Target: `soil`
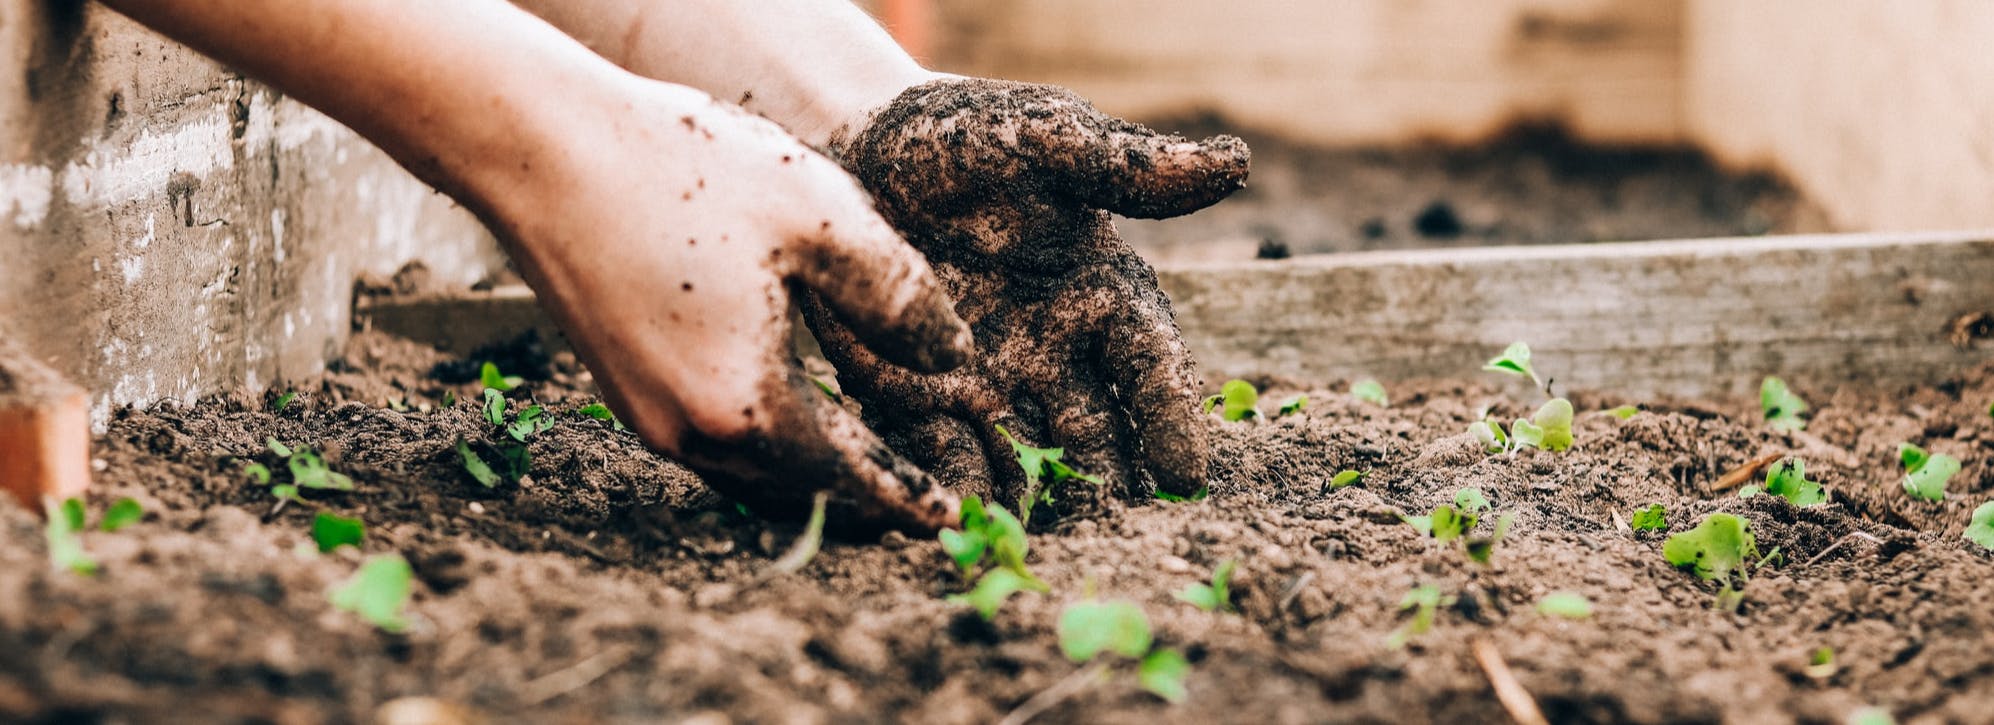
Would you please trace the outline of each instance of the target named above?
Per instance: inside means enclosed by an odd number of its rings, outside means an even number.
[[[1599,145],[1578,142],[1556,125],[1522,124],[1477,144],[1428,143],[1407,147],[1324,147],[1244,130],[1215,117],[1157,121],[1154,126],[1196,138],[1224,132],[1244,137],[1253,151],[1252,174],[1245,188],[1208,212],[1166,222],[1131,219],[1116,222],[1126,238],[1151,259],[1220,260],[1366,250],[1695,238],[1835,231],[1826,215],[1776,173],[1720,168],[1708,155],[1692,147]]]
[[[1815,407],[1805,433],[1775,433],[1759,422],[1755,401],[1629,400],[1582,391],[1573,398],[1583,412],[1635,401],[1645,410],[1629,420],[1582,412],[1571,452],[1485,455],[1461,431],[1484,405],[1507,417],[1529,410],[1535,393],[1501,379],[1393,384],[1388,409],[1350,400],[1346,381],[1262,381],[1271,397],[1308,390],[1306,415],[1253,423],[1205,422],[1214,448],[1208,500],[1112,507],[1087,517],[1036,518],[1031,563],[1055,593],[1017,595],[990,624],[942,599],[964,587],[933,540],[832,541],[798,574],[769,573],[800,528],[746,516],[609,424],[568,414],[593,399],[587,375],[562,354],[513,370],[534,378],[510,396],[549,405],[561,422],[532,443],[532,475],[520,484],[487,491],[461,471],[452,443],[486,435],[470,383],[443,383],[451,361],[415,343],[363,333],[339,364],[278,413],[262,397],[120,412],[98,440],[93,512],[126,495],[143,502],[147,518],[124,531],[83,536],[103,570],[92,578],[51,570],[38,519],[9,507],[0,525],[0,720],[31,722],[359,722],[390,715],[458,713],[495,722],[991,722],[1080,670],[1060,656],[1053,631],[1060,609],[1088,591],[1141,604],[1162,642],[1190,658],[1189,701],[1173,707],[1138,689],[1126,668],[1044,711],[1041,722],[1501,721],[1503,713],[1470,645],[1491,644],[1553,722],[1840,722],[1859,706],[1884,706],[1905,722],[1983,722],[1994,709],[1993,555],[1961,539],[1969,509],[1994,495],[1994,365],[1918,390],[1850,389],[1789,380]],[[1720,510],[1748,518],[1763,547],[1785,557],[1753,575],[1737,614],[1712,610],[1714,590],[1662,561],[1663,532],[1632,533],[1615,524],[1649,502],[1667,506],[1670,532]],[[315,508],[365,519],[364,555],[403,554],[418,575],[408,631],[390,635],[328,605],[326,592],[354,572],[362,552],[301,553]],[[1486,567],[1400,523],[1398,512],[1421,512],[1475,485],[1517,524]],[[260,441],[268,437],[316,446],[359,487],[274,511],[271,494],[242,475],[244,458],[272,462]],[[1829,504],[1804,509],[1708,488],[1723,474],[1764,453],[1794,453],[1834,494]],[[1908,439],[1965,461],[1944,503],[1913,503],[1897,487],[1895,445]],[[1386,641],[1408,619],[1398,600],[1421,583],[1456,596],[1429,632],[1394,650]],[[1200,612],[1169,595],[1236,559],[1235,614]],[[1582,592],[1596,608],[1590,620],[1549,619],[1533,609],[1545,593]],[[1371,472],[1356,486],[1326,491],[1327,479],[1344,467]],[[1832,646],[1837,671],[1809,676],[1809,653]]]

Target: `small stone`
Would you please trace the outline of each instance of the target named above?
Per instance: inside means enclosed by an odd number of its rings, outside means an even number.
[[[1159,569],[1167,573],[1178,574],[1189,573],[1192,569],[1190,563],[1183,558],[1173,555],[1166,555],[1158,559],[1157,565]]]
[[[102,472],[107,470],[109,465],[107,461],[101,458],[92,458],[90,464],[93,471],[98,472]]]
[[[479,502],[473,501],[468,504],[467,509],[473,514],[481,515],[486,513],[486,508]]]

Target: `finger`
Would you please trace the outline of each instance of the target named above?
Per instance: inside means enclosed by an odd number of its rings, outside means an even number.
[[[976,496],[991,501],[996,492],[992,482],[990,462],[974,429],[961,421],[943,416],[936,416],[885,436],[892,448],[910,457],[958,497]]]
[[[770,390],[767,421],[737,440],[720,440],[692,431],[679,448],[686,463],[724,494],[740,500],[764,515],[794,516],[817,488],[830,488],[839,504],[861,522],[928,534],[954,523],[958,515],[958,500],[921,469],[896,454],[849,412],[823,398],[800,371],[790,370],[780,390]]]
[[[1209,449],[1197,399],[1200,385],[1193,361],[1170,312],[1168,300],[1159,292],[1153,292],[1141,303],[1131,306],[1106,325],[1102,361],[1107,375],[1115,382],[1138,441],[1145,468],[1163,491],[1187,497],[1206,485]]]
[[[1066,450],[1062,461],[1081,473],[1091,475],[1108,484],[1118,486],[1125,490],[1136,490],[1143,486],[1129,475],[1127,442],[1123,425],[1118,424],[1116,407],[1102,395],[1104,387],[1091,381],[1068,381],[1060,384],[1041,385],[1037,393],[1046,414],[1047,426],[1054,444]]]
[[[954,311],[953,303],[925,260],[876,215],[869,212],[842,225],[829,220],[794,246],[798,253],[789,263],[786,275],[805,284],[872,350],[891,363],[923,372],[941,372],[959,367],[970,358],[974,346],[969,328]]]
[[[1132,218],[1164,218],[1187,214],[1217,202],[1244,186],[1250,168],[1250,150],[1242,139],[1224,134],[1197,142],[1100,113],[1077,99],[1079,119],[1070,123],[1033,123],[1041,137],[1027,146],[1040,148],[1041,161],[1061,177],[1067,193],[1090,205]]]

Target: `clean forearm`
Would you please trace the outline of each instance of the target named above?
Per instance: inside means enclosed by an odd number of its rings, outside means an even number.
[[[699,88],[723,100],[737,102],[780,123],[807,142],[822,145],[837,128],[886,103],[904,89],[934,77],[898,47],[872,19],[848,0],[515,0],[611,60],[640,75]]]
[[[559,106],[535,97],[609,86],[623,73],[545,23],[501,0],[295,0],[280,3],[249,0],[104,0],[107,5],[175,39],[231,65],[332,116],[384,149],[410,170],[470,206],[484,207],[526,176],[555,148],[534,141],[559,121]]]

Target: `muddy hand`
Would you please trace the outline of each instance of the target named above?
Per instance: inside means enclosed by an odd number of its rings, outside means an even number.
[[[1181,495],[1200,489],[1206,477],[1207,445],[1197,404],[1200,382],[1153,270],[1117,235],[1108,212],[1153,219],[1185,214],[1216,202],[1243,185],[1250,156],[1243,142],[1228,136],[1195,143],[1102,114],[1068,91],[1051,86],[946,77],[914,87],[877,112],[858,131],[834,138],[831,149],[873,194],[885,217],[928,257],[975,334],[978,356],[960,371],[921,375],[894,366],[861,346],[837,314],[819,307],[805,308],[847,391],[865,404],[868,418],[889,441],[962,493],[1017,495],[1023,478],[996,426],[1001,424],[1034,445],[1064,447],[1078,469],[1106,476],[1129,495],[1145,495],[1155,487]]]
[[[853,415],[825,399],[799,370],[789,348],[791,292],[806,289],[852,323],[873,354],[930,373],[954,368],[970,355],[970,337],[928,264],[879,217],[850,175],[773,124],[693,90],[634,80],[601,108],[578,110],[571,140],[524,187],[506,192],[488,216],[601,385],[616,412],[651,445],[678,457],[718,489],[765,515],[806,512],[816,491],[828,488],[844,517],[917,530],[933,530],[955,520],[955,499],[920,470],[894,454]]]

